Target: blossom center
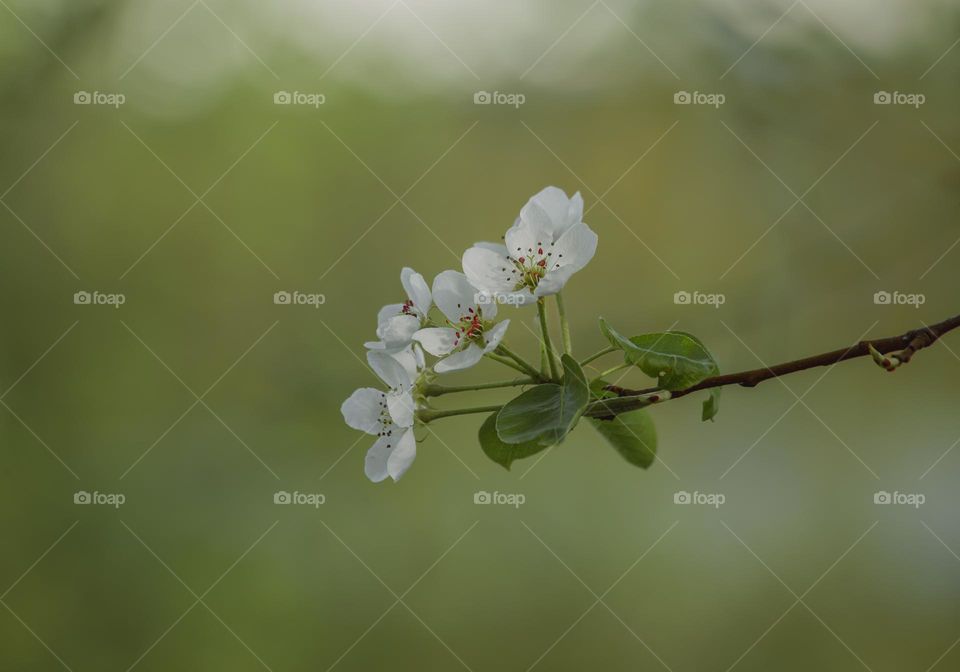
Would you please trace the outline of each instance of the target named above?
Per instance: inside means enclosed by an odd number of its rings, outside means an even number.
[[[458,347],[464,342],[476,341],[482,343],[482,337],[484,332],[485,324],[482,317],[482,311],[478,308],[468,307],[467,312],[461,315],[458,321],[454,322],[447,320],[451,327],[455,329],[454,344],[454,348]]]
[[[377,434],[378,437],[388,437],[392,436],[394,425],[393,419],[390,414],[387,402],[387,397],[386,393],[381,393],[381,399],[379,403],[380,410],[378,420],[380,424],[380,430]]]
[[[528,287],[531,291],[536,289],[540,281],[549,271],[556,270],[560,265],[559,259],[563,254],[558,254],[555,260],[553,249],[554,243],[545,244],[540,240],[535,245],[525,249],[518,247],[509,251],[509,255],[506,260],[509,264],[502,267],[501,272],[507,273],[507,280],[512,283],[515,291]]]

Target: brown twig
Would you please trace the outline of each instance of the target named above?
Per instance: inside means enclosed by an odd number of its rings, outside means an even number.
[[[910,331],[898,336],[873,340],[865,340],[848,347],[768,367],[708,378],[689,388],[671,392],[667,398],[673,399],[702,390],[732,385],[753,387],[766,380],[813,368],[832,365],[847,360],[871,355],[871,347],[887,357],[890,366],[882,364],[888,371],[910,361],[916,352],[931,345],[943,335],[960,326],[960,314],[939,323]],[[588,410],[588,415],[595,417],[608,417],[653,403],[647,396],[659,391],[658,387],[636,390],[611,385],[604,388],[622,397],[635,398],[635,403],[624,403],[626,399],[608,400],[606,405],[597,401],[597,408]]]

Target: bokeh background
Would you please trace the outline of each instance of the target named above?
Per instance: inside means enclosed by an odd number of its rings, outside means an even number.
[[[567,286],[576,349],[582,357],[602,347],[597,316],[632,334],[677,327],[702,337],[729,373],[938,322],[957,312],[960,10],[949,1],[498,2],[398,0],[171,1],[2,0],[0,10],[0,258],[2,483],[0,487],[0,668],[7,670],[673,670],[950,670],[960,668],[960,528],[958,524],[960,338],[949,337],[891,376],[865,359],[725,393],[716,423],[701,423],[694,397],[656,408],[661,459],[647,472],[630,467],[585,425],[554,451],[504,470],[484,457],[475,438],[480,416],[442,420],[423,432],[417,462],[400,483],[370,484],[362,474],[368,440],[343,425],[338,406],[354,388],[377,383],[362,359],[380,305],[402,299],[399,270],[409,264],[431,279],[474,241],[500,237],[528,197],[550,184],[582,193],[600,242],[596,259]],[[534,357],[533,312],[511,314],[510,345]],[[273,304],[277,290],[324,294],[319,308]],[[522,507],[474,505],[477,491],[523,494]],[[124,294],[122,307],[73,304],[77,291]],[[324,494],[322,507],[274,505],[280,491]],[[673,104],[678,91],[725,94],[720,107]],[[922,507],[873,504],[878,491],[923,494]],[[74,504],[77,491],[123,494],[121,507]],[[473,104],[478,91],[523,94],[520,107]],[[677,291],[723,294],[722,307],[675,304]],[[923,294],[923,306],[874,304],[877,291]],[[673,503],[680,491],[724,495],[720,508]],[[275,105],[278,91],[324,94],[322,105]],[[921,106],[874,104],[880,91],[925,95]],[[122,106],[74,104],[77,92],[124,95]],[[464,383],[504,377],[490,362],[449,380]],[[507,395],[475,394],[464,404],[493,404]]]

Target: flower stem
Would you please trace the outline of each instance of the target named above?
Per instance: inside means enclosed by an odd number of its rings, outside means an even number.
[[[423,409],[417,412],[417,416],[420,421],[424,423],[428,423],[434,420],[442,418],[470,414],[495,412],[500,410],[503,406],[497,405],[492,406],[472,407],[458,409],[444,410],[439,410]]]
[[[566,314],[564,300],[563,302],[562,291],[555,294],[560,321],[561,329],[561,334],[564,351],[568,355],[572,354],[572,342],[569,325]]]
[[[511,360],[505,357],[496,354],[492,353],[486,353],[484,356],[490,359],[521,373],[527,373],[527,371]],[[539,373],[537,373],[538,377]]]
[[[598,378],[603,378],[608,375],[622,369],[631,367],[633,365],[629,363],[625,363],[611,368],[604,371],[599,374]]]
[[[511,359],[526,373],[536,378],[542,378],[541,374],[536,369],[536,368],[511,350],[506,345],[502,344],[497,348],[497,352]]]
[[[471,385],[455,386],[447,386],[432,384],[425,386],[424,390],[424,394],[431,397],[454,393],[521,386],[538,383],[537,379],[527,377],[506,381]]]
[[[611,347],[607,347],[597,352],[583,360],[580,363],[581,366],[585,366],[589,363],[609,353],[617,351],[617,348]]]
[[[547,359],[549,366],[551,378],[556,381],[560,379],[553,349],[547,324],[545,302],[543,298],[539,298],[537,301],[538,314],[542,338],[542,345],[547,354]]]

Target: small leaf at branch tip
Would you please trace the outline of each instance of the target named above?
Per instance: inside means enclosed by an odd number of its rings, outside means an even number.
[[[868,349],[874,362],[879,366],[887,370],[891,370],[891,360],[881,353],[870,343],[868,343]]]
[[[868,349],[874,362],[879,366],[889,372],[893,372],[904,363],[897,355],[893,354],[887,356],[879,352],[872,344],[868,343]]]

